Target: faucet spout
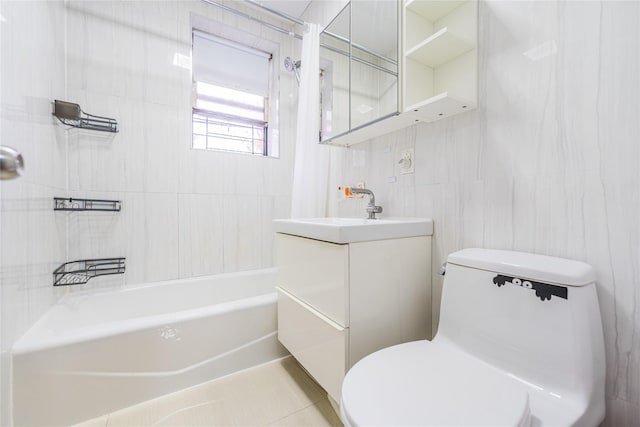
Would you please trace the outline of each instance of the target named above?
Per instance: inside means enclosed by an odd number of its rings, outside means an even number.
[[[369,196],[369,202],[367,206],[368,219],[376,219],[375,214],[380,213],[384,210],[381,206],[375,206],[375,197],[374,193],[370,190],[365,188],[357,188],[351,187],[350,190],[352,194],[365,194]]]

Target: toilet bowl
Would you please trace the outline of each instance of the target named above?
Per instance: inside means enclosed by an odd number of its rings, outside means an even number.
[[[439,331],[433,341],[416,341],[383,349],[360,360],[347,373],[342,386],[341,415],[346,426],[384,425],[481,426],[597,426],[604,418],[604,351],[601,322],[595,286],[595,274],[591,267],[581,262],[524,253],[481,249],[467,249],[449,255],[443,291]]]

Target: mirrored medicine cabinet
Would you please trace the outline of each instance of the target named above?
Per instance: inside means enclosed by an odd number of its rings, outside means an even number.
[[[321,143],[349,146],[421,121],[429,122],[471,110],[477,106],[477,0],[359,0],[348,3],[320,35]]]

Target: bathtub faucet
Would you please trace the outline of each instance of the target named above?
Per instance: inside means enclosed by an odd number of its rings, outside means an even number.
[[[375,214],[380,213],[384,210],[381,206],[375,206],[375,197],[374,193],[370,190],[365,188],[357,188],[351,187],[350,190],[352,194],[365,194],[369,195],[369,202],[366,209],[368,213],[368,219],[376,219]]]

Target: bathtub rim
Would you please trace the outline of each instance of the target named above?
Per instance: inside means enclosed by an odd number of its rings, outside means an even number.
[[[13,345],[10,352],[11,356],[21,356],[32,352],[48,350],[53,348],[76,344],[80,342],[109,338],[119,334],[157,327],[161,327],[166,324],[187,321],[208,316],[212,316],[245,309],[259,305],[274,303],[278,300],[275,288],[275,281],[273,291],[257,295],[210,305],[154,315],[122,320],[107,321],[84,328],[80,328],[58,335],[52,336],[52,329],[43,329],[41,324],[54,309],[69,300],[86,297],[98,297],[103,294],[124,293],[130,291],[170,285],[178,283],[204,281],[214,277],[218,280],[231,276],[235,277],[252,276],[260,274],[268,274],[277,272],[276,267],[267,269],[253,270],[240,272],[183,279],[177,279],[133,285],[129,287],[109,290],[86,290],[67,294],[62,297],[41,316]]]
[[[258,269],[208,275],[164,280],[126,285],[106,289],[104,288],[97,289],[75,290],[67,293],[57,300],[54,306],[67,300],[76,298],[97,296],[105,294],[124,293],[143,290],[148,288],[169,286],[180,283],[195,283],[213,279],[217,281],[227,278],[236,278],[254,276],[261,274],[267,275],[270,274],[276,275],[278,271],[278,267],[269,267],[271,268]]]

